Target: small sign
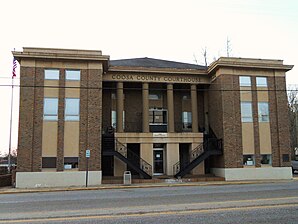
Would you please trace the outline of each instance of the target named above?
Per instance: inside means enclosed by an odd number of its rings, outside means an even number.
[[[86,150],[86,158],[90,158],[90,150]]]

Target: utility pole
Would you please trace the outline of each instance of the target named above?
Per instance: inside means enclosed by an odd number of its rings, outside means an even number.
[[[230,57],[231,49],[231,43],[229,37],[227,37],[226,46],[227,53],[227,57]]]

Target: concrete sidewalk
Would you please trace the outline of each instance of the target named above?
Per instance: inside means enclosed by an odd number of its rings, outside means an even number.
[[[8,194],[25,193],[29,193],[52,192],[72,191],[91,190],[95,190],[118,189],[123,189],[142,188],[146,188],[169,187],[176,187],[199,186],[208,186],[229,185],[233,185],[254,184],[277,183],[282,183],[287,182],[298,181],[298,177],[294,177],[293,180],[267,180],[245,181],[223,181],[201,182],[181,182],[165,183],[167,182],[161,183],[155,183],[133,184],[129,185],[115,184],[104,184],[97,186],[92,186],[84,187],[86,186],[76,187],[70,187],[40,188],[20,189],[9,187],[0,187],[0,194]]]

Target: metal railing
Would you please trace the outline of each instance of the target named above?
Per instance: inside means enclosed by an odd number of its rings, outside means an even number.
[[[182,168],[184,167],[200,156],[203,152],[204,154],[204,143],[201,143],[193,149],[190,154],[190,161],[182,164],[180,161],[179,161],[173,165],[173,173],[174,175],[178,173],[181,169]]]
[[[182,163],[179,161],[173,165],[173,173],[175,176],[178,172],[189,164],[196,159],[206,151],[209,150],[220,150],[222,153],[222,139],[212,138],[207,138],[204,142],[199,144],[197,147],[192,150],[190,154],[190,158],[189,162],[183,163]]]
[[[138,167],[146,173],[151,176],[152,176],[152,166],[138,155],[132,151],[130,150],[123,144],[116,139],[115,140],[115,151],[116,151],[126,158],[128,160]]]

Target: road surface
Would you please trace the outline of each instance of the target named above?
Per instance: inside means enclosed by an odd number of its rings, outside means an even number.
[[[131,189],[121,189],[86,191],[59,192],[37,193],[7,194],[0,195],[0,223],[112,223],[176,223],[269,223],[298,223],[298,181],[288,181],[286,182],[259,184],[234,185],[212,186],[178,187],[145,188]]]

